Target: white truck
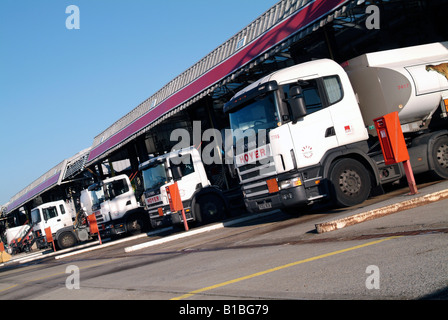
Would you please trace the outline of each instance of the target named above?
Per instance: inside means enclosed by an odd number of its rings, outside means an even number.
[[[196,222],[203,224],[219,221],[225,217],[232,204],[242,200],[240,188],[234,189],[230,188],[226,190],[211,183],[210,180],[212,173],[205,168],[197,149],[193,146],[168,153],[151,159],[140,165],[140,169],[142,173],[145,191],[142,196],[145,204],[145,209],[148,211],[152,227],[157,227],[168,224],[180,225],[183,224],[182,212],[171,212],[168,198],[166,188],[171,185],[177,182],[187,222]]]
[[[147,213],[137,200],[128,175],[119,175],[101,181],[82,191],[80,199],[82,209],[89,215],[94,213],[102,236],[113,236],[126,233],[135,234],[144,231],[149,225],[149,218]]]
[[[398,180],[404,175],[403,164],[385,165],[373,119],[397,111],[414,173],[430,172],[441,178],[448,179],[448,125],[447,121],[448,97],[448,42],[443,42],[366,54],[348,61],[341,66],[332,60],[325,59],[299,64],[273,73],[253,83],[238,93],[224,106],[224,110],[229,116],[234,142],[235,165],[242,186],[246,207],[253,212],[276,209],[294,210],[324,199],[331,200],[340,206],[353,206],[367,199],[373,187]]]
[[[72,201],[58,201],[45,203],[31,210],[32,222],[36,224],[33,229],[38,248],[45,248],[50,244],[46,243],[45,229],[50,227],[56,244],[60,249],[63,249],[71,247],[82,241],[86,241],[92,238],[86,217],[94,213],[101,236],[111,236],[126,233],[134,234],[145,230],[149,223],[148,215],[136,200],[134,192],[129,178],[125,175],[120,175],[115,177],[109,178],[92,185],[81,192],[80,201],[81,209],[77,212]]]
[[[49,246],[46,240],[46,229],[50,227],[53,238],[59,249],[65,249],[73,246],[80,241],[85,241],[90,239],[89,227],[85,220],[85,217],[81,214],[76,214],[75,208],[73,202],[68,202],[62,200],[45,203],[31,210],[31,218],[33,225],[34,223],[33,231],[37,246],[40,250]]]

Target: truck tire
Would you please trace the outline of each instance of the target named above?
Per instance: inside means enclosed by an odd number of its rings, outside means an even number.
[[[433,146],[431,151],[432,165],[433,170],[431,172],[436,178],[443,179],[448,179],[448,136],[440,136],[436,141]]]
[[[139,214],[134,214],[127,219],[126,224],[126,229],[129,234],[134,235],[139,234],[146,230],[147,228],[147,223],[143,217]]]
[[[197,221],[201,224],[206,224],[216,222],[221,220],[224,218],[226,209],[224,201],[218,196],[213,194],[207,194],[201,196],[196,202],[194,208],[194,213]]]
[[[341,207],[350,207],[364,202],[369,196],[371,189],[371,180],[370,175],[366,168],[359,162],[355,160],[347,158],[344,158],[336,161],[332,166],[330,173],[330,177],[332,196],[336,204]]]
[[[67,231],[60,234],[57,239],[57,244],[60,249],[66,249],[74,246],[77,242],[76,236],[72,233],[74,232]]]

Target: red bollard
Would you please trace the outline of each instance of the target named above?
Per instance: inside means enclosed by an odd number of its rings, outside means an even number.
[[[187,232],[189,229],[188,224],[186,218],[185,212],[180,195],[180,194],[177,182],[175,182],[175,183],[167,187],[166,188],[168,198],[170,206],[170,210],[173,212],[181,211],[185,229]]]
[[[89,223],[90,233],[93,234],[97,233],[99,240],[101,246],[102,244],[102,242],[98,226],[95,214],[91,214],[91,215],[87,217],[87,219]]]
[[[49,227],[45,229],[46,239],[49,244],[51,242],[53,246],[54,252],[56,252],[56,248],[54,242],[53,235],[52,237],[51,227]]]

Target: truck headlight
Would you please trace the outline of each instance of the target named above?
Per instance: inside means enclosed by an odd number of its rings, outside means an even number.
[[[279,184],[280,189],[286,189],[294,187],[301,186],[302,184],[302,182],[300,178],[298,177],[296,178],[290,179],[282,181]]]

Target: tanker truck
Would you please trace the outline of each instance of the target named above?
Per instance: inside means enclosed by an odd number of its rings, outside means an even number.
[[[297,208],[306,206],[322,200],[330,200],[340,207],[347,207],[362,203],[368,198],[373,188],[399,180],[405,175],[402,163],[386,164],[373,120],[397,111],[409,154],[411,166],[415,174],[428,172],[442,179],[448,179],[448,42],[443,42],[365,54],[348,61],[341,65],[329,59],[316,60],[296,65],[273,73],[258,80],[236,94],[224,107],[224,112],[228,113],[234,141],[231,152],[243,192],[247,209],[252,212],[279,209],[297,212]]]

